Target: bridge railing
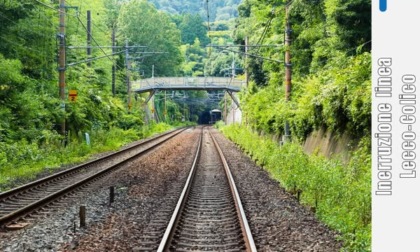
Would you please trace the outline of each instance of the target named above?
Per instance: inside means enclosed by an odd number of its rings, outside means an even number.
[[[219,87],[224,88],[228,88],[240,90],[245,85],[245,81],[241,80],[223,77],[160,77],[154,78],[142,79],[138,81],[132,82],[132,86],[133,90],[144,90],[164,88],[202,88],[215,88]]]

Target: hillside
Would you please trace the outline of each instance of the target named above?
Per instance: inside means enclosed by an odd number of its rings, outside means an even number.
[[[189,13],[194,14],[198,13],[204,20],[208,20],[208,14],[211,22],[216,21],[224,20],[228,20],[234,18],[238,16],[238,6],[243,0],[215,0],[209,1],[203,0],[199,1],[193,0],[148,0],[151,2],[159,9],[169,13],[170,14],[179,14]],[[208,4],[208,13],[207,10],[207,2]]]

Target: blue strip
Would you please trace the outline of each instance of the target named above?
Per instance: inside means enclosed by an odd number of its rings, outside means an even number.
[[[385,12],[387,9],[387,0],[380,0],[379,5],[379,7],[380,11]]]

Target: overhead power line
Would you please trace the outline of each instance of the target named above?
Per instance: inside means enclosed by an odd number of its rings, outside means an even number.
[[[57,8],[42,2],[38,0],[32,0],[44,6],[45,7],[49,8],[56,11],[60,13],[60,12],[62,13],[66,13],[62,11]]]
[[[281,44],[263,45],[257,45],[259,44],[251,45],[210,45],[212,44],[205,46],[207,47],[222,48],[239,47],[251,47],[255,48],[262,47],[281,47],[285,46]]]
[[[6,19],[16,25],[17,25],[17,22],[16,21],[9,18],[2,12],[0,10],[0,16],[5,19]]]
[[[235,47],[233,48],[248,47],[258,48],[265,47],[272,47],[276,48],[279,47],[283,47],[283,45],[280,45],[274,44],[272,45],[246,45],[248,46],[242,45],[229,45],[223,46],[213,45],[209,45],[206,47],[212,47],[217,48],[228,51],[244,55],[255,58],[257,58],[274,62],[281,63],[282,61],[265,57],[258,55],[252,54],[245,52],[230,49],[228,48]]]
[[[81,20],[79,16],[76,16],[76,17],[82,26],[85,30],[87,32],[89,32],[89,33],[91,37],[91,38],[94,42],[99,48],[103,53],[104,55],[108,55],[107,54],[104,50],[97,42],[89,31],[88,30],[87,28]],[[113,59],[111,57],[107,56],[108,59],[113,62]]]
[[[106,55],[93,58],[89,58],[89,59],[78,62],[71,63],[66,66],[71,66],[83,63],[88,63],[96,60],[99,59],[112,56],[115,55],[125,52],[126,51],[119,51],[121,52],[112,53],[108,55],[108,54]]]
[[[223,48],[223,50],[224,50],[240,54],[249,56],[250,57],[266,60],[279,63],[283,63],[283,61],[273,59],[257,55],[243,52],[234,50],[227,48]]]
[[[6,41],[11,44],[19,46],[24,49],[26,49],[34,52],[41,53],[39,54],[44,53],[42,51],[34,49],[26,45],[19,44],[13,41],[11,41],[7,38],[1,34],[0,33],[0,38],[1,38],[5,41]]]
[[[273,20],[274,16],[273,14],[272,16],[266,23],[265,28],[262,34],[256,44],[258,45],[259,44],[263,42],[269,28],[270,28],[272,20]]]
[[[83,49],[92,48],[90,49],[99,48],[145,48],[148,46],[69,46],[66,48],[71,49]]]
[[[15,25],[19,25],[18,22],[15,21],[17,20],[13,20],[8,17],[7,16],[4,12],[0,11],[0,17],[9,21]],[[41,37],[47,37],[48,35],[44,33],[40,33],[33,30],[35,29],[31,29],[31,33],[34,34],[36,34]],[[26,40],[26,38],[24,38],[17,33],[17,36]],[[32,27],[33,27],[36,25],[34,24],[29,25]]]
[[[58,9],[54,7],[44,3],[38,0],[33,0],[36,2],[48,8],[52,9],[56,11],[60,11]]]

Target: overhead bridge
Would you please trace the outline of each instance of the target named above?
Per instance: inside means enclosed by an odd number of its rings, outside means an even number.
[[[150,92],[149,98],[146,100],[146,104],[150,100],[156,91],[163,90],[225,90],[232,98],[239,108],[239,103],[234,95],[233,97],[233,92],[239,92],[246,85],[245,81],[240,80],[232,78],[220,77],[161,77],[159,78],[150,78],[132,82],[132,91],[139,93]]]

